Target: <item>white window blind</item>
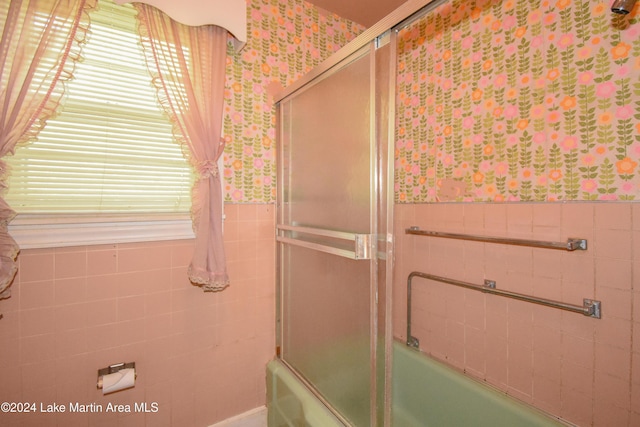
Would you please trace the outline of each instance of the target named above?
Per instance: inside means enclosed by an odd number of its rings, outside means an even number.
[[[191,204],[190,191],[193,180],[191,171],[172,135],[172,126],[159,108],[139,44],[136,30],[135,9],[129,5],[117,5],[109,0],[99,0],[99,10],[91,13],[91,34],[84,48],[84,61],[77,64],[73,79],[68,85],[62,112],[54,119],[50,119],[34,143],[16,150],[16,154],[5,158],[11,169],[6,200],[18,214],[105,214],[188,213]]]

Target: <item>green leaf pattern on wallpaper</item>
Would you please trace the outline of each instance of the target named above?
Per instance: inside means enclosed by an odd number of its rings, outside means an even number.
[[[247,22],[248,42],[241,52],[229,49],[226,72],[227,76],[223,130],[226,146],[224,156],[224,192],[226,201],[246,203],[267,203],[275,201],[275,110],[266,89],[274,81],[285,87],[299,78],[358,35],[365,28],[332,14],[320,14],[316,8],[301,0],[252,0],[247,3]]]
[[[396,148],[396,201],[405,203],[446,201],[553,201],[576,200],[638,200],[640,194],[640,3],[628,16],[612,15],[607,2],[586,0],[470,1],[457,0],[443,6],[399,33],[398,92]],[[462,190],[453,197],[443,190],[457,183]]]

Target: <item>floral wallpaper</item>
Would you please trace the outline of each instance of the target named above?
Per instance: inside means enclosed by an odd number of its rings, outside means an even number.
[[[227,81],[225,97],[224,134],[226,145],[224,156],[224,186],[225,200],[229,202],[252,203],[267,203],[275,201],[275,109],[267,90],[274,81],[286,87],[316,66],[363,31],[364,27],[332,14],[320,13],[317,8],[300,0],[248,0],[247,5],[247,44],[239,53],[230,48],[227,60]]]
[[[640,200],[640,1],[628,16],[611,14],[608,2],[582,0],[474,1],[456,0],[443,6],[400,33],[396,149],[396,201],[403,203],[446,201],[554,201],[577,200]]]

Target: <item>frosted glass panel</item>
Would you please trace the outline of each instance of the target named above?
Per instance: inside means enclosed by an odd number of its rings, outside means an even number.
[[[279,188],[280,193],[279,220],[280,225],[309,227],[360,234],[371,234],[375,204],[372,193],[373,171],[370,114],[370,60],[367,48],[365,55],[280,104],[281,142]],[[288,244],[280,244],[280,259],[282,358],[307,379],[320,394],[351,423],[360,426],[371,426],[372,324],[372,290],[375,283],[371,260],[356,260]],[[343,248],[346,244],[330,237],[319,239],[323,245]]]
[[[367,232],[370,228],[371,196],[371,181],[369,55],[357,60],[288,101],[290,114],[287,154],[289,163],[287,190],[288,214],[287,222],[355,232]]]
[[[289,247],[286,251],[290,261],[287,278],[285,279],[286,299],[283,321],[284,329],[283,358],[302,374],[331,404],[355,425],[369,426],[371,365],[370,361],[369,280],[369,262],[355,261],[298,247]]]

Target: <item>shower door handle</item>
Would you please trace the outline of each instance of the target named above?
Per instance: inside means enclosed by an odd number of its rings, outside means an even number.
[[[278,225],[276,239],[279,242],[307,248],[356,260],[367,260],[371,259],[374,252],[373,247],[375,240],[375,235],[371,234],[362,234],[310,227],[282,225]]]

